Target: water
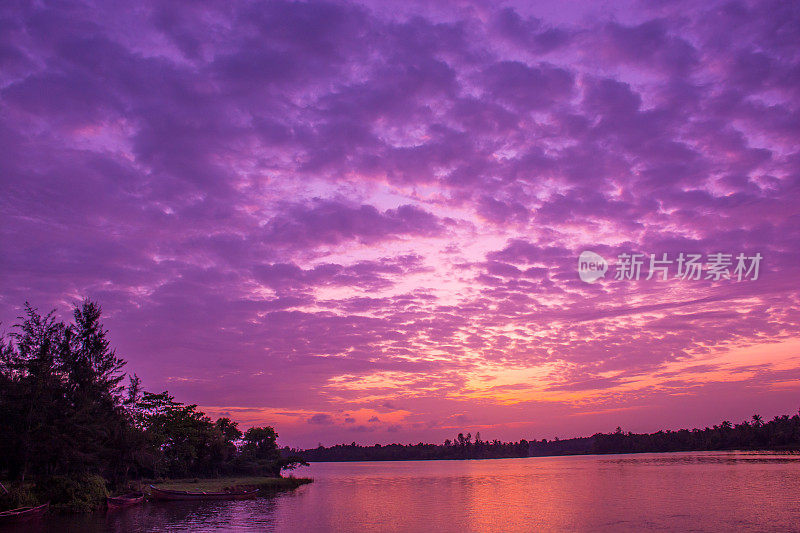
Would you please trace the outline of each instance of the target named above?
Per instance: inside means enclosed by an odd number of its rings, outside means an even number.
[[[121,532],[240,531],[312,532],[336,531],[375,532],[568,531],[800,531],[800,456],[765,453],[705,452],[697,453],[584,456],[489,460],[337,463],[316,463],[302,472],[316,481],[289,493],[250,501],[148,503],[141,507],[114,513],[82,517],[51,517],[38,526],[39,531]]]

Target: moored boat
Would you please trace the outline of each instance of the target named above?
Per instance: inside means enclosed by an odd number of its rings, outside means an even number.
[[[0,524],[10,524],[24,522],[40,518],[46,512],[49,507],[49,502],[42,505],[33,507],[24,507],[0,512]]]
[[[161,489],[155,487],[150,485],[150,497],[157,500],[173,501],[190,500],[239,500],[253,498],[257,495],[259,489],[247,490],[236,490],[224,492],[195,492]]]
[[[120,496],[107,498],[107,505],[109,509],[117,509],[131,506],[139,504],[143,502],[145,496],[143,492],[133,492]]]

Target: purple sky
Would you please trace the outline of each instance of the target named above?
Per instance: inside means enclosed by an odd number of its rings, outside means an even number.
[[[569,437],[614,429],[643,431],[794,412],[800,405],[800,97],[800,4],[796,2],[487,2],[464,0],[452,2],[266,3],[64,2],[4,2],[0,8],[0,319],[7,330],[25,302],[65,314],[72,303],[88,296],[102,303],[113,344],[150,391],[166,390],[214,415],[277,426],[283,444],[440,441],[462,430],[502,439]],[[674,259],[679,253],[763,255],[758,280],[614,280],[619,253],[667,254]],[[588,285],[577,276],[577,256],[588,249],[612,263],[604,280]]]

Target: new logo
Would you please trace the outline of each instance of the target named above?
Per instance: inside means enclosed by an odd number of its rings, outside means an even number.
[[[588,283],[592,283],[603,277],[608,269],[608,264],[604,258],[594,252],[588,251],[583,251],[578,258],[578,272],[581,280]]]

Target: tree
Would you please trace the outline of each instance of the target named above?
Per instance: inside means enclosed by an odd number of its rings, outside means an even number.
[[[24,481],[29,475],[48,476],[59,474],[114,473],[122,470],[120,449],[129,445],[126,415],[119,402],[121,370],[125,363],[110,350],[106,332],[100,323],[101,309],[95,302],[85,301],[73,309],[74,324],[67,324],[57,321],[53,311],[43,316],[26,302],[25,313],[8,338],[0,343],[0,409],[4,439],[5,464],[10,476]]]
[[[244,443],[241,450],[243,460],[249,464],[250,468],[256,471],[264,471],[272,475],[279,475],[281,467],[279,463],[281,458],[277,445],[277,439],[278,435],[272,427],[267,426],[263,427],[251,427],[245,432],[243,437]]]
[[[302,465],[309,465],[302,458],[294,454],[282,455],[277,446],[277,434],[272,427],[251,427],[245,432],[243,437],[244,443],[241,450],[243,464],[252,474],[266,475],[279,477],[282,470],[295,468]]]
[[[210,466],[213,470],[214,475],[218,475],[235,457],[238,451],[235,442],[242,437],[242,433],[238,428],[238,423],[231,421],[228,417],[223,417],[216,420],[214,424],[214,437],[211,442]]]
[[[100,306],[94,302],[88,300],[73,310],[74,324],[65,327],[64,345],[61,356],[70,407],[68,418],[72,427],[70,432],[81,442],[80,452],[72,458],[73,470],[82,471],[98,470],[114,477],[127,469],[121,462],[126,454],[119,452],[128,447],[130,435],[126,430],[128,422],[121,400],[124,361],[111,349],[107,334],[100,321],[102,312]]]
[[[9,436],[7,463],[12,478],[19,477],[23,482],[30,473],[37,474],[56,471],[67,447],[74,447],[74,441],[66,436],[62,417],[69,407],[66,401],[66,393],[61,377],[60,353],[64,346],[66,328],[64,324],[56,321],[53,312],[43,316],[26,302],[25,307],[25,317],[19,317],[22,322],[15,326],[6,344],[4,340],[2,369],[4,389],[0,395],[0,409],[3,413],[4,434]]]
[[[223,441],[218,428],[202,411],[197,410],[197,405],[185,405],[177,401],[167,392],[158,393],[144,392],[137,408],[142,426],[152,447],[156,450],[155,461],[151,466],[156,475],[185,476],[192,474],[215,474],[218,470],[215,460],[219,461],[219,454],[215,454],[215,445]]]

